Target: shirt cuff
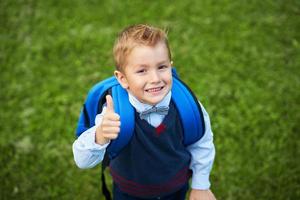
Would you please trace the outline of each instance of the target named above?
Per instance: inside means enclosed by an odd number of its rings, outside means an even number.
[[[211,184],[210,183],[209,178],[209,174],[197,174],[193,173],[192,180],[191,188],[193,189],[204,190],[205,190],[209,189]]]
[[[102,150],[106,148],[109,144],[109,143],[102,145],[98,144],[95,142],[95,138],[96,126],[93,127],[89,129],[85,132],[80,135],[78,139],[80,140],[79,148],[86,149],[84,150],[97,151]]]

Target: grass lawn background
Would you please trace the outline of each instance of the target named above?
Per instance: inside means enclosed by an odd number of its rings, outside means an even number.
[[[196,1],[98,1],[94,0],[84,1],[52,0],[46,1],[22,0],[18,1],[2,0],[0,4],[0,70],[0,199],[101,199],[100,188],[100,166],[87,170],[80,170],[75,166],[71,149],[78,116],[83,102],[89,89],[97,82],[113,74],[112,47],[117,33],[129,24],[146,23],[168,29],[174,64],[181,77],[195,92],[210,114],[217,154],[211,175],[212,189],[218,199],[241,199],[245,200],[262,199],[295,200],[300,198],[300,170],[299,166],[300,148],[299,132],[300,128],[300,2],[296,0],[235,1],[231,0],[213,1],[204,0]]]

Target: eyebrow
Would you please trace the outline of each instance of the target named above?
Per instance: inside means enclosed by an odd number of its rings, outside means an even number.
[[[146,64],[139,63],[133,66],[137,67],[149,67],[149,65],[147,64]],[[168,60],[164,60],[157,63],[157,65],[159,65],[164,64],[170,62]]]
[[[138,64],[134,65],[134,67],[148,67],[148,65],[146,64]]]
[[[162,61],[158,62],[158,65],[168,63],[170,61],[167,60]]]

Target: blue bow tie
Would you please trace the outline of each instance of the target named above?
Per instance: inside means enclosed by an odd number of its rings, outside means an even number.
[[[140,118],[143,119],[147,119],[147,116],[152,113],[156,113],[162,115],[167,115],[168,113],[169,107],[165,106],[161,106],[157,107],[153,106],[153,107],[140,113]]]

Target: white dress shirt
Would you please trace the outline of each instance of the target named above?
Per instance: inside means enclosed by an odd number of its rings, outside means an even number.
[[[213,142],[213,134],[211,128],[209,116],[204,108],[200,103],[204,118],[205,126],[205,132],[203,136],[200,140],[195,143],[188,146],[187,149],[191,154],[191,159],[190,168],[193,172],[192,179],[192,183],[191,187],[194,189],[209,189],[210,185],[209,176],[213,163],[215,155],[215,148]],[[104,107],[102,113],[97,115],[95,119],[95,125],[81,134],[73,143],[73,150],[74,158],[76,165],[80,168],[91,168],[93,167],[102,161],[107,147],[110,144],[100,145],[95,142],[95,137],[96,127],[100,125],[102,121],[102,117],[106,110],[106,107]],[[132,105],[138,113],[145,111],[153,106],[146,104],[142,103],[129,93],[129,100]],[[152,113],[147,116],[146,121],[150,124],[155,127],[159,126],[163,120],[165,116],[160,114]],[[169,106],[171,98],[171,92],[169,92],[165,98],[155,106]]]

